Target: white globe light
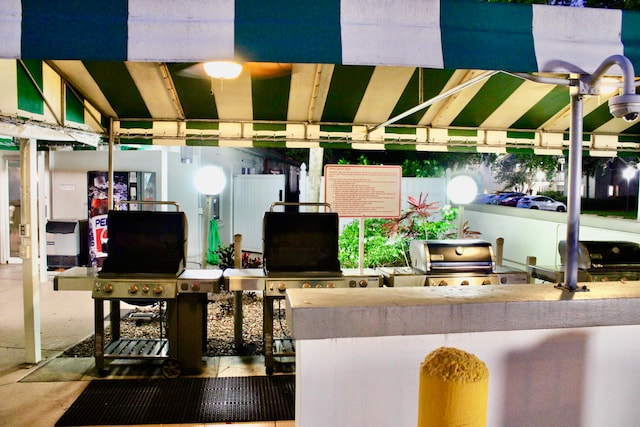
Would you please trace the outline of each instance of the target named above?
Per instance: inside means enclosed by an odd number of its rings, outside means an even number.
[[[634,177],[636,173],[636,169],[634,167],[628,166],[627,168],[623,170],[623,177],[628,181]]]
[[[453,178],[448,184],[447,191],[448,196],[451,201],[457,204],[467,204],[474,200],[477,194],[477,184],[470,176],[460,175]]]
[[[212,166],[204,166],[197,171],[195,177],[195,185],[198,192],[207,195],[216,195],[223,191],[226,184],[226,178],[223,171],[220,167]]]

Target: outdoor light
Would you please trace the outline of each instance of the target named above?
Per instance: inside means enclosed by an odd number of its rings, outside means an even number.
[[[629,166],[623,170],[623,176],[627,181],[627,182],[631,180],[635,176],[636,172],[636,170],[634,167],[630,166]]]
[[[218,195],[224,188],[226,184],[226,179],[222,168],[209,165],[201,168],[196,172],[195,179],[195,185],[198,192],[206,196],[204,215],[204,232],[202,238],[201,268],[206,268],[207,262],[207,247],[209,228],[209,222],[211,218],[212,204],[214,195]]]
[[[215,166],[204,166],[197,171],[195,177],[195,185],[198,192],[207,195],[217,195],[223,190],[226,184],[226,178],[222,169]]]
[[[447,194],[450,200],[458,205],[458,238],[463,238],[464,218],[463,220],[464,212],[464,206],[474,200],[478,192],[477,185],[474,179],[465,175],[459,175],[450,180],[447,189]]]
[[[611,95],[618,91],[620,83],[618,79],[610,77],[602,77],[598,84],[598,91],[600,95]]]
[[[462,205],[467,204],[474,200],[478,192],[477,185],[474,179],[465,175],[460,175],[453,178],[449,183],[447,189],[447,194],[452,202]]]
[[[229,61],[213,61],[211,62],[205,62],[203,65],[206,73],[211,77],[221,79],[232,79],[237,78],[240,74],[242,70],[242,66],[241,64]]]

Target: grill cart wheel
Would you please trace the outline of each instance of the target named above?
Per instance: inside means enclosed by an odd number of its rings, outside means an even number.
[[[181,367],[179,362],[175,359],[170,358],[165,360],[162,364],[162,371],[163,375],[167,378],[178,378],[181,374]]]

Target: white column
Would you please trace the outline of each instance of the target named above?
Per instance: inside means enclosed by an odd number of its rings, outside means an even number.
[[[39,245],[39,257],[37,257],[39,270],[39,282],[45,282],[48,280],[47,273],[47,257],[46,224],[50,210],[48,186],[48,178],[50,175],[45,167],[45,163],[46,151],[37,152],[37,168],[36,170],[40,172],[37,181],[37,206],[38,210],[37,215],[38,220],[37,227],[39,234],[44,238],[38,239]]]
[[[321,183],[323,159],[323,148],[309,148],[309,169],[308,173],[307,202],[320,202]],[[317,211],[317,207],[309,209],[309,211]]]
[[[26,363],[37,363],[42,359],[41,350],[40,325],[39,269],[38,264],[38,225],[36,159],[37,143],[36,139],[20,139],[21,185],[21,222],[20,226],[21,240],[21,246],[20,251],[22,260],[23,278],[23,296]]]

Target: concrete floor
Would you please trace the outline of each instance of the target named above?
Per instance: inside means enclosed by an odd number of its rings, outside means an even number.
[[[61,352],[87,337],[93,334],[93,301],[88,292],[76,291],[57,292],[53,290],[52,277],[40,285],[40,308],[42,361],[34,365],[26,363],[22,285],[22,265],[2,264],[0,271],[0,425],[10,427],[52,427],[92,380],[98,378],[93,358],[56,358]],[[206,366],[201,376],[228,376],[265,375],[263,357],[218,357],[205,359]],[[158,364],[141,361],[116,361],[109,363],[109,375],[102,380],[157,376],[162,375]],[[278,422],[242,423],[234,424],[248,427],[294,427],[295,421],[282,421]],[[184,426],[201,426],[204,424],[180,424]]]

